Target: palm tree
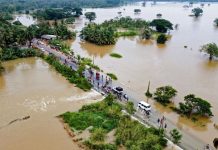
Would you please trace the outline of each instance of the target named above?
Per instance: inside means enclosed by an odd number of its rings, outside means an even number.
[[[212,60],[214,56],[215,57],[218,57],[218,46],[214,43],[208,43],[210,44],[203,45],[201,49],[200,50],[201,52],[205,52],[205,53],[209,54],[209,60]]]

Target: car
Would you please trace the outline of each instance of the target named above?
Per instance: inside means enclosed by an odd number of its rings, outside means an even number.
[[[123,88],[118,86],[119,87],[116,87],[112,88],[113,93],[116,94],[121,94],[121,96],[123,92]]]
[[[140,101],[138,104],[138,108],[139,108],[147,112],[150,112],[151,110],[151,105],[143,101]]]

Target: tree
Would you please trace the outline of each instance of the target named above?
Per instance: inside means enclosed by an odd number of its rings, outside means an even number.
[[[171,102],[170,99],[176,96],[177,92],[173,87],[169,86],[165,86],[157,88],[155,93],[154,94],[154,99],[156,100],[162,104],[164,104],[164,105]]]
[[[170,135],[172,139],[172,140],[175,144],[180,143],[180,142],[182,138],[182,133],[181,135],[177,129],[174,129],[170,131]]]
[[[164,34],[160,34],[157,39],[157,43],[160,44],[165,44],[165,43],[167,40],[167,36]]]
[[[98,25],[93,23],[94,24],[89,24],[85,27],[82,29],[81,34],[81,38],[92,43],[94,43],[98,45],[108,45],[115,44],[116,40],[115,29],[111,26]]]
[[[193,94],[190,94],[184,97],[184,99],[185,103],[179,103],[179,109],[180,113],[187,115],[189,118],[192,114],[201,115],[199,116],[204,116],[206,115],[211,116],[213,115],[211,109],[212,106],[211,105],[208,101],[202,99],[197,97]]]
[[[151,34],[151,29],[147,28],[145,28],[142,34],[142,39],[150,40],[149,39],[151,38],[152,32]]]
[[[95,20],[96,17],[96,13],[94,12],[86,12],[85,14],[86,20],[87,18],[90,22],[94,20]]]
[[[155,19],[150,23],[150,27],[151,26],[155,27],[158,32],[165,33],[168,31],[166,30],[173,30],[173,25],[170,21],[163,19]]]
[[[73,17],[69,17],[71,18],[67,18],[65,21],[65,23],[69,24],[73,24],[75,22],[75,18]]]
[[[78,17],[82,15],[83,15],[82,10],[82,8],[75,8],[74,7],[73,12],[75,12],[75,15],[73,16]]]
[[[134,114],[135,110],[136,111],[134,107],[134,103],[129,101],[128,101],[126,105],[126,109],[129,114]]]
[[[218,19],[217,17],[214,21],[215,24],[218,28]]]
[[[134,9],[134,13],[138,14],[139,13],[141,12],[141,9]]]
[[[199,8],[196,8],[192,9],[192,13],[193,13],[195,17],[199,17],[203,12],[203,10],[202,9],[198,7]]]
[[[218,46],[214,43],[208,43],[210,44],[203,45],[200,50],[201,52],[205,52],[205,53],[209,54],[209,60],[212,60],[214,56],[215,57],[218,57]]]

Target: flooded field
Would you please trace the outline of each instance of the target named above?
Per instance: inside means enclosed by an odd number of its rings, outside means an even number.
[[[86,93],[75,87],[67,81],[47,64],[42,60],[38,58],[29,58],[25,59],[20,59],[6,62],[3,64],[6,70],[0,77],[0,144],[0,150],[12,150],[16,149],[23,150],[50,150],[48,149],[57,150],[63,149],[66,150],[75,150],[79,149],[78,147],[67,134],[62,125],[56,117],[57,116],[67,111],[77,111],[83,104],[89,103],[101,98],[99,94],[93,91]],[[30,118],[26,120],[21,119],[26,116],[30,116]]]
[[[133,91],[140,100],[142,99],[146,100],[144,93],[147,88],[148,82],[151,81],[151,88],[153,92],[157,87],[165,85],[171,85],[178,90],[178,95],[175,99],[175,105],[182,101],[184,96],[192,93],[205,99],[209,100],[213,107],[212,110],[215,116],[210,120],[204,119],[200,120],[197,124],[184,118],[180,117],[170,110],[166,109],[153,101],[149,100],[153,107],[159,110],[180,128],[181,128],[207,143],[211,144],[213,139],[218,135],[218,130],[213,127],[213,123],[218,123],[218,99],[217,101],[218,95],[218,61],[208,62],[208,56],[198,52],[201,46],[210,42],[218,43],[218,28],[214,27],[213,20],[217,17],[216,11],[218,8],[218,3],[211,3],[210,7],[207,4],[203,7],[204,15],[198,18],[190,17],[191,9],[197,7],[201,7],[200,4],[194,4],[192,8],[184,8],[182,7],[188,3],[158,3],[155,5],[148,3],[144,8],[139,2],[135,5],[125,6],[117,8],[99,9],[87,9],[84,11],[95,11],[97,15],[95,22],[99,23],[118,16],[117,12],[121,11],[123,16],[130,16],[134,18],[142,18],[148,20],[156,19],[156,14],[160,13],[164,16],[162,18],[170,20],[174,24],[179,24],[178,30],[171,31],[172,38],[164,45],[157,45],[155,41],[148,41],[142,40],[138,37],[124,38],[119,38],[116,44],[111,46],[97,46],[87,42],[82,42],[78,37],[72,44],[72,48],[74,52],[83,56],[89,57],[106,72],[110,72],[114,73],[118,76],[119,80],[127,90]],[[75,25],[75,30],[81,30],[81,29],[87,21],[83,18],[79,18]],[[120,59],[113,58],[108,55],[112,52],[120,53],[124,58]],[[140,8],[142,12],[136,15],[134,13],[134,8]],[[187,45],[187,49],[183,47]]]

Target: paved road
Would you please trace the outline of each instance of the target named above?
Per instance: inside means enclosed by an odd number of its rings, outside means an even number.
[[[196,137],[184,130],[180,129],[172,122],[168,119],[166,118],[164,122],[164,124],[166,123],[167,124],[167,128],[165,128],[165,133],[167,138],[171,137],[169,135],[169,131],[175,128],[176,128],[182,133],[183,137],[179,146],[184,149],[191,150],[205,150],[204,146],[208,143],[205,143]],[[64,63],[70,67],[74,70],[78,70],[76,69],[78,68],[76,63],[71,61],[70,59],[61,52],[51,48],[49,45],[44,44],[37,39],[33,39],[32,41],[32,45],[37,48],[48,54],[52,54],[59,58],[62,63]],[[162,118],[163,116],[162,114],[157,111],[153,109],[152,110],[149,116],[149,117],[143,112],[139,110],[138,109],[134,116],[144,123],[148,124],[157,128],[161,127],[160,126],[157,120]],[[101,88],[99,88],[106,84],[106,77],[108,82],[109,77],[101,72],[100,76],[100,80],[96,80],[96,72],[98,71],[92,70],[93,74],[92,76],[88,70],[87,69],[84,73],[84,74],[86,78],[90,79],[94,89],[100,92],[101,93],[103,92]],[[127,89],[126,93],[128,93],[128,96],[131,101],[133,101],[134,104],[137,108],[137,103],[139,102],[139,98],[131,91]],[[108,85],[108,86],[113,87],[118,86],[125,87],[118,82],[119,81],[110,81]],[[211,146],[211,150],[213,149]]]

